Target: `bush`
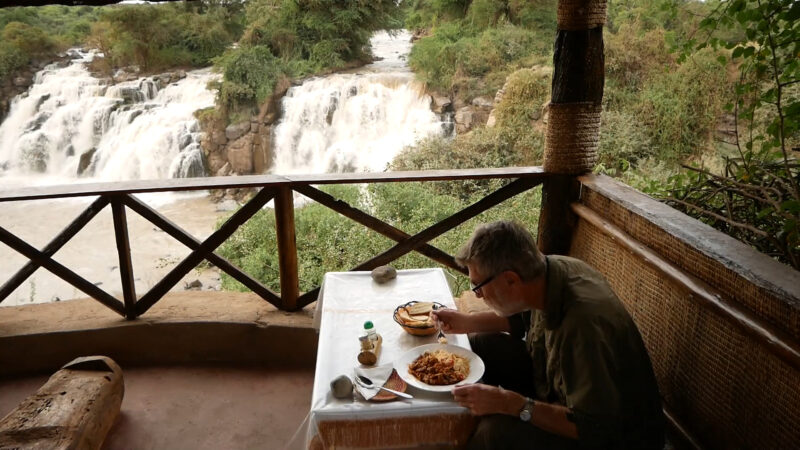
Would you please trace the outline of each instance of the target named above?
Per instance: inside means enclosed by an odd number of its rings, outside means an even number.
[[[284,70],[281,61],[275,57],[267,46],[260,45],[258,46],[241,48],[227,52],[221,57],[215,60],[215,64],[221,69],[225,79],[220,88],[219,95],[222,105],[232,105],[236,106],[261,102],[272,94],[277,79],[284,74]]]
[[[3,80],[10,76],[19,69],[28,63],[28,58],[20,49],[6,42],[0,42],[0,80]]]
[[[416,73],[418,78],[433,89],[457,94],[461,98],[467,99],[480,95],[493,95],[503,84],[507,75],[518,68],[531,65],[546,58],[550,51],[551,39],[544,43],[539,33],[512,25],[505,25],[499,28],[490,28],[478,33],[466,27],[462,23],[454,22],[436,28],[433,35],[419,40],[412,49],[409,59],[409,64]]]
[[[297,236],[298,268],[301,291],[307,291],[320,284],[325,271],[346,271],[393,246],[394,242],[358,224],[319,204],[311,203],[295,210],[295,223]],[[415,233],[456,212],[482,196],[478,195],[460,201],[431,188],[439,183],[415,183],[371,183],[365,191],[355,185],[325,186],[323,190],[355,207],[367,212],[410,233]],[[280,290],[278,253],[273,210],[266,209],[257,213],[220,247],[218,253],[273,290]],[[452,255],[467,239],[477,224],[503,218],[517,220],[526,224],[532,232],[536,232],[540,202],[540,191],[536,189],[515,197],[431,241],[431,244]],[[391,263],[397,269],[440,266],[424,256],[413,252]],[[229,276],[222,274],[223,289],[246,291],[247,289]],[[468,281],[463,276],[459,278],[461,289],[466,288]]]
[[[3,41],[8,43],[30,56],[36,56],[46,54],[54,50],[54,43],[45,33],[42,29],[19,22],[10,22],[3,28],[2,35]]]

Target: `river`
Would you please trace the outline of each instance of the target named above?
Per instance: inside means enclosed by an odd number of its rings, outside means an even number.
[[[179,81],[147,77],[110,86],[90,74],[84,66],[93,54],[77,52],[68,67],[49,66],[37,74],[33,87],[13,101],[8,117],[0,126],[0,189],[96,182],[200,176],[205,172],[200,146],[201,133],[192,112],[213,105],[215,95],[205,87],[217,76],[208,69],[189,72]],[[453,124],[430,111],[430,100],[415,81],[405,61],[411,46],[407,31],[393,36],[378,32],[371,40],[376,62],[344,73],[312,78],[290,89],[282,103],[283,116],[274,131],[274,173],[316,173],[382,170],[402,148],[427,136],[450,133]],[[110,208],[103,210],[53,258],[120,299],[119,267]],[[2,203],[1,226],[41,249],[94,199],[68,199]],[[189,253],[188,249],[130,210],[127,213],[136,291],[140,296]],[[140,199],[201,240],[210,235],[217,220],[231,210],[231,204],[214,204],[205,192],[184,194],[172,193],[139,195]],[[82,292],[40,268],[0,306],[58,301],[86,296]],[[0,242],[0,284],[5,282],[28,260]],[[198,279],[204,289],[219,290],[219,273],[215,268],[190,272],[174,289],[181,289]]]

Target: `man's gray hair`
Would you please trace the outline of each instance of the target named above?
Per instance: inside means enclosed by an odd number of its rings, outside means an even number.
[[[511,221],[499,221],[478,226],[469,240],[460,250],[455,258],[457,263],[463,267],[469,264],[474,264],[487,276],[493,276],[505,271],[512,271],[517,273],[523,281],[532,281],[544,273],[546,269],[545,257],[539,250],[530,232],[519,223]]]

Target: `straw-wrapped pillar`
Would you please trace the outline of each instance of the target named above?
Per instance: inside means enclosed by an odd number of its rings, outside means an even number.
[[[554,68],[551,99],[548,109],[548,117],[543,166],[546,172],[558,174],[544,183],[539,228],[538,246],[545,254],[564,254],[568,252],[576,218],[569,205],[578,199],[579,185],[574,176],[591,171],[595,165],[599,135],[604,79],[603,29],[606,13],[606,0],[560,0],[558,6],[558,27],[554,48]]]

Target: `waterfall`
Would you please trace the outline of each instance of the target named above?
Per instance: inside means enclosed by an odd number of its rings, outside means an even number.
[[[310,79],[288,91],[282,102],[283,115],[274,132],[274,165],[272,172],[277,174],[370,171],[383,171],[399,151],[425,137],[446,134],[452,127],[451,123],[431,111],[429,96],[424,94],[404,61],[411,47],[409,32],[403,32],[394,37],[378,32],[371,41],[374,54],[382,59],[361,69],[357,73],[339,74]]]
[[[13,100],[8,116],[0,126],[0,177],[7,179],[20,179],[29,184],[32,177],[45,184],[60,183],[80,177],[95,181],[111,181],[141,179],[157,179],[206,175],[199,143],[200,131],[193,111],[214,105],[214,93],[205,87],[215,76],[207,69],[187,73],[185,78],[169,84],[164,77],[146,77],[113,85],[92,76],[84,65],[95,56],[92,52],[72,51],[78,55],[66,68],[51,64],[37,74],[29,91]]]

